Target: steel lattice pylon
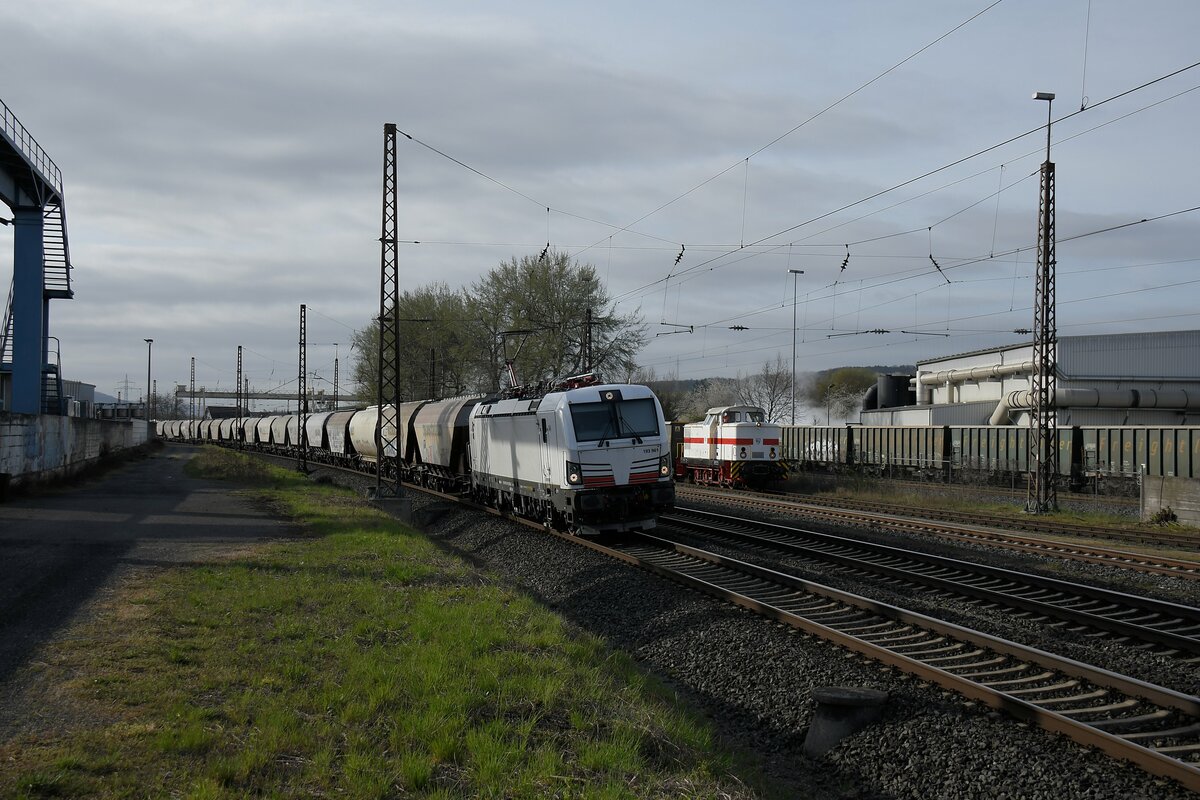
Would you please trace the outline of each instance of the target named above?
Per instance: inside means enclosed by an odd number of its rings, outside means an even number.
[[[399,348],[397,208],[396,124],[389,123],[384,125],[384,169],[382,206],[381,251],[378,374],[378,415],[375,436],[378,450],[376,497],[400,497],[402,491],[399,465],[398,408],[400,400],[399,379],[400,352]]]
[[[190,396],[189,419],[195,421],[195,357],[191,357],[190,374]]]
[[[298,392],[298,446],[299,450],[298,469],[302,472],[308,472],[307,458],[308,454],[307,423],[308,410],[306,354],[307,341],[306,316],[306,305],[301,303],[299,321]]]
[[[1057,509],[1057,502],[1055,481],[1059,458],[1056,404],[1055,232],[1054,187],[1055,171],[1053,163],[1047,159],[1041,168],[1041,201],[1039,210],[1038,257],[1035,297],[1034,342],[1029,445],[1030,464],[1026,511],[1030,513],[1042,513]]]
[[[243,412],[243,391],[242,387],[243,383],[242,371],[243,367],[243,348],[239,344],[237,352],[237,372],[236,376],[237,384],[237,392],[235,414],[235,424],[234,439],[239,449],[243,446],[244,428],[242,416]]]

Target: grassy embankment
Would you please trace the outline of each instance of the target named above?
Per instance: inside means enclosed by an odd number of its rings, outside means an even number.
[[[828,495],[839,498],[893,504],[897,506],[968,512],[980,512],[1020,520],[1026,518],[1024,490],[984,497],[974,494],[969,486],[964,487],[931,485],[925,490],[909,486],[898,488],[882,482],[854,478],[813,480],[800,477],[793,482],[792,490],[817,496]],[[1041,519],[1076,525],[1087,525],[1151,533],[1162,532],[1195,533],[1197,529],[1176,523],[1162,524],[1140,521],[1135,517],[1098,510],[1087,511],[1069,508],[1071,501],[1086,503],[1088,498],[1059,495],[1064,508],[1041,515]],[[1159,555],[1163,557],[1196,560],[1196,553],[1157,545],[1115,542],[1107,539],[1080,539],[1064,534],[1064,538],[1082,543]]]
[[[45,660],[61,681],[54,690],[71,710],[71,724],[0,745],[0,796],[354,797],[751,797],[770,789],[749,787],[734,775],[737,761],[715,745],[711,730],[629,660],[512,591],[495,585],[415,533],[343,491],[222,451],[207,450],[190,465],[197,474],[251,483],[253,496],[300,522],[310,535],[244,550],[228,559],[174,568],[133,581],[118,601],[54,645]]]

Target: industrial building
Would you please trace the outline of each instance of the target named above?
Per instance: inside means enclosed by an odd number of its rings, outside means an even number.
[[[1058,425],[1107,426],[1132,425],[1172,426],[1200,424],[1200,330],[1059,337],[1056,343],[1056,404]],[[865,425],[1028,425],[1033,365],[1033,341],[1019,344],[918,361],[916,376],[881,376],[879,384],[868,395],[859,421]]]

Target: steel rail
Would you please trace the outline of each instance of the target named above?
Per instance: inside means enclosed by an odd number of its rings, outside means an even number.
[[[1132,763],[1149,773],[1176,780],[1191,791],[1200,791],[1200,767],[1171,754],[1200,753],[1200,698],[1162,687],[853,594],[646,534],[636,534],[627,538],[643,545],[639,554],[629,543],[620,548],[545,527],[539,523],[431,490],[421,491],[542,531],[755,612],[957,692],[969,698]],[[1032,684],[1049,677],[1050,686],[1039,690],[1053,696],[1041,699],[1042,704],[1061,704],[1066,685],[1054,674],[986,682],[971,678],[1021,673],[1032,663],[1157,706],[1149,709],[1127,700],[1084,709],[1051,710],[1018,695],[1039,692]],[[665,553],[684,557],[708,566],[734,572],[740,583],[739,590],[719,586],[711,574],[701,577],[655,561]],[[777,605],[790,591],[820,598],[818,614],[826,619],[823,623]],[[1134,706],[1139,713],[1131,717],[1085,722],[1070,714],[1101,713]],[[748,596],[747,578],[774,585],[771,602]],[[865,616],[853,617],[857,610],[901,627],[902,638],[893,631],[881,633]],[[897,650],[937,644],[936,653],[923,660]],[[1137,741],[1185,741],[1160,751]],[[977,646],[979,651],[945,655],[964,642]],[[1121,736],[1102,729],[1132,725],[1138,729]],[[991,687],[1016,683],[1032,687],[1004,692]],[[870,633],[855,635],[830,625],[837,616],[843,627]],[[1152,722],[1172,724],[1167,730],[1143,730]],[[1009,662],[1017,657],[1026,663],[996,667],[997,660]],[[892,638],[892,649],[867,640]],[[935,667],[934,662],[965,662],[952,668]],[[1098,697],[1093,691],[1078,698],[1084,702]],[[850,613],[828,606],[829,601],[849,609]]]
[[[730,538],[753,545],[769,547],[781,552],[840,565],[854,570],[889,576],[906,582],[1038,614],[1168,648],[1170,652],[1200,656],[1200,609],[1188,606],[962,560],[944,557],[756,520],[743,519],[697,509],[677,508],[674,514],[659,517],[661,521],[712,536]],[[1046,597],[1030,598],[1019,593],[1033,589],[1054,593]],[[1132,612],[1143,615],[1138,624],[1119,618]],[[712,524],[678,516],[682,513],[718,523]]]
[[[1184,741],[1171,752],[1200,753],[1200,699],[870,599],[646,534],[612,551],[616,557],[677,582],[761,614],[957,692],[965,696],[1128,761],[1153,774],[1175,779],[1192,791],[1200,790],[1200,766],[1138,742],[1143,741]],[[1074,717],[1128,709],[1132,715],[1088,722]],[[1056,709],[1049,708],[1101,698],[1103,705]],[[782,606],[809,603],[809,615]],[[1124,737],[1106,729],[1137,728]],[[1053,672],[1027,676],[1033,665]],[[1141,729],[1155,722],[1171,727],[1149,731]],[[922,652],[900,652],[923,647],[927,658],[916,657]],[[690,564],[669,563],[679,557],[690,560]],[[609,550],[589,541],[587,545],[602,552]],[[992,687],[1012,684],[1018,686],[1005,691]],[[1062,693],[1078,687],[1075,697]],[[881,642],[893,639],[890,649]],[[735,589],[718,581],[738,584]],[[756,578],[762,585],[747,583]],[[1124,696],[1111,698],[1110,691]]]
[[[781,513],[797,513],[838,523],[887,527],[894,530],[913,531],[1009,549],[1053,555],[1071,560],[1119,567],[1150,574],[1171,576],[1200,581],[1200,561],[1168,558],[1109,548],[1073,544],[1065,541],[1026,537],[995,529],[954,524],[897,515],[858,511],[786,501],[759,495],[706,491],[677,486],[677,497],[723,502],[771,510]]]
[[[910,506],[875,500],[854,500],[846,498],[776,492],[770,495],[791,502],[842,508],[855,508],[885,512],[905,516],[956,521],[967,521],[978,525],[1037,533],[1058,533],[1142,544],[1187,548],[1200,547],[1200,537],[1194,534],[1168,531],[1146,531],[1138,529],[1089,525],[1032,516],[1013,517],[976,511],[968,511]]]
[[[871,475],[868,480],[887,489],[934,491],[950,496],[990,497],[1002,502],[1023,502],[1027,494],[1027,487],[1022,483],[1005,487],[1000,485],[938,480],[918,480],[876,475]],[[1108,494],[1080,491],[1063,491],[1061,486],[1058,496],[1060,504],[1084,503],[1095,506],[1107,506],[1119,509],[1132,510],[1138,508],[1138,498],[1126,495]],[[790,473],[819,479],[823,477],[833,478],[835,474],[809,470]],[[1130,475],[1128,480],[1133,481],[1135,476]]]

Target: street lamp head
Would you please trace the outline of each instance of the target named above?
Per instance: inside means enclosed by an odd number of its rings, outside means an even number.
[[[1055,93],[1047,92],[1035,92],[1032,98],[1036,100],[1053,101],[1056,97]]]
[[[790,274],[801,275],[799,274],[804,274],[804,270],[789,269],[788,271]]]
[[[144,341],[149,344],[150,342],[151,344],[154,340],[151,338],[145,338]]]

